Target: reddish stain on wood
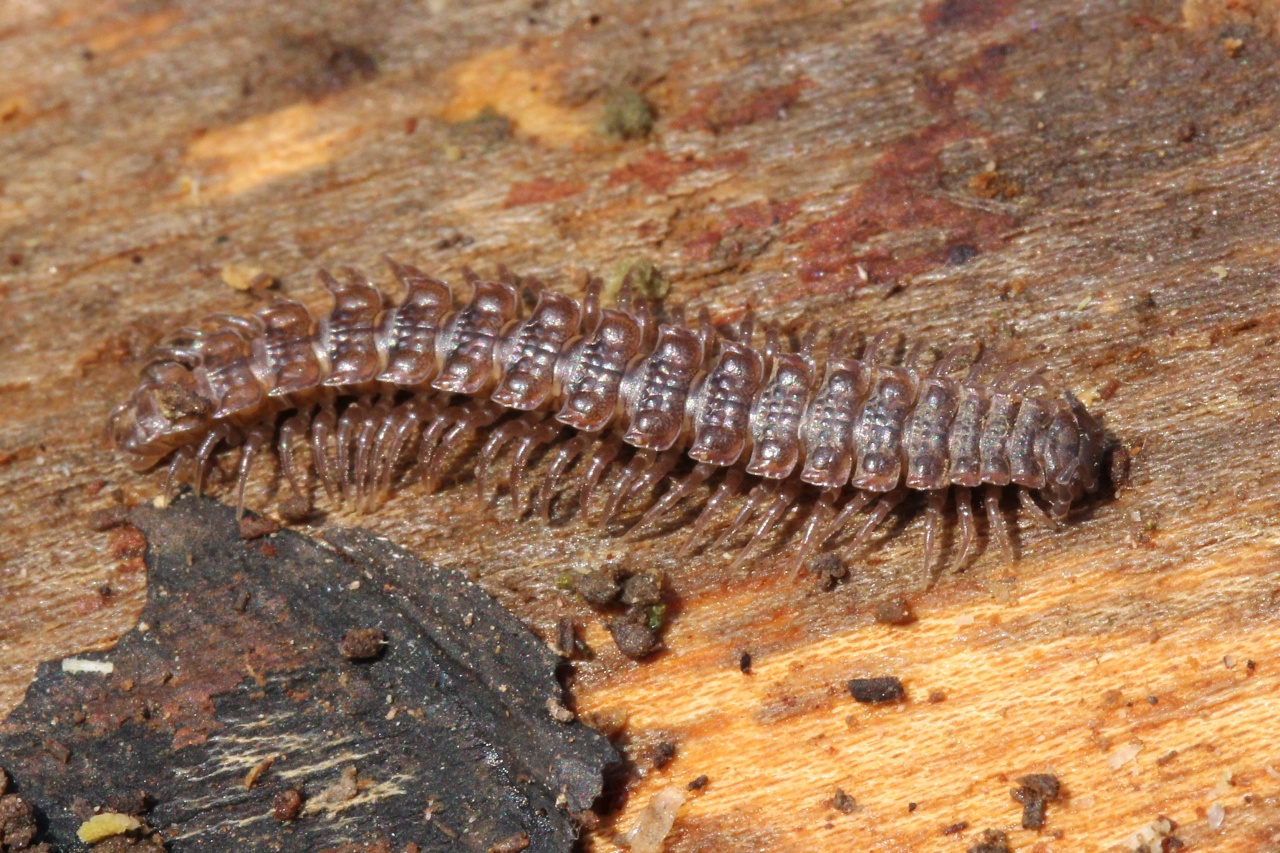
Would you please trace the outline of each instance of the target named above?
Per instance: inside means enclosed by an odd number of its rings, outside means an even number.
[[[810,225],[796,237],[804,246],[800,277],[808,283],[827,282],[837,287],[856,285],[860,277],[859,265],[874,279],[884,280],[918,273],[946,262],[949,249],[929,243],[914,243],[895,251],[862,245],[886,233],[936,229],[944,231],[946,247],[965,243],[980,252],[995,245],[1016,220],[1013,216],[961,205],[936,190],[937,158],[946,147],[972,134],[964,123],[931,125],[888,149],[879,159],[873,175],[835,215]]]
[[[1010,14],[1015,6],[1013,0],[940,0],[921,9],[920,18],[930,32],[935,34],[948,30],[974,31],[989,28]]]
[[[560,200],[577,195],[585,189],[585,185],[579,182],[569,181],[559,181],[543,178],[539,178],[531,181],[513,183],[504,204],[505,209]]]
[[[686,255],[694,260],[705,261],[710,259],[727,235],[739,232],[758,232],[784,224],[794,216],[800,206],[796,199],[783,202],[753,202],[727,210],[716,227],[685,241],[684,248]]]
[[[800,98],[804,90],[814,85],[810,80],[802,77],[790,83],[764,88],[740,97],[727,92],[718,84],[702,90],[694,99],[695,106],[672,121],[672,126],[679,130],[699,129],[711,133],[718,133],[763,121],[784,118],[787,112]]]
[[[916,95],[939,119],[890,147],[878,158],[872,176],[837,213],[806,228],[796,239],[806,245],[800,278],[810,284],[824,282],[832,290],[859,285],[864,273],[873,280],[888,281],[956,261],[955,248],[963,248],[966,258],[999,245],[1002,235],[1017,222],[1013,215],[960,204],[939,190],[940,154],[949,147],[966,139],[979,138],[983,135],[957,108],[955,95],[962,87],[994,100],[1008,95],[1009,81],[1003,70],[1012,46],[1004,44],[985,45],[963,63],[926,75]],[[943,231],[942,244],[918,241],[894,248],[865,244],[884,235],[927,230]]]
[[[743,167],[750,160],[746,151],[733,151],[713,158],[701,159],[688,155],[676,160],[663,151],[648,151],[637,160],[613,171],[609,176],[608,185],[613,186],[631,183],[639,183],[649,190],[659,193],[665,192],[678,178],[698,170],[730,169]]]

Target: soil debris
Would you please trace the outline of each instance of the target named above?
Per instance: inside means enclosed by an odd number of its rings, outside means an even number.
[[[849,681],[848,686],[853,697],[858,703],[873,704],[881,704],[904,701],[906,697],[905,690],[899,678],[889,676],[884,677],[858,678]]]
[[[341,653],[344,658],[354,661],[367,661],[376,659],[382,655],[388,643],[386,632],[378,628],[350,629],[342,637],[340,648]]]
[[[638,660],[648,657],[658,651],[662,645],[655,631],[650,628],[649,620],[643,610],[632,610],[609,620],[608,629],[618,649],[627,657]]]
[[[985,829],[976,843],[970,847],[967,853],[1012,853],[1006,834],[1002,831],[994,829]]]
[[[289,788],[276,793],[272,800],[272,817],[276,820],[282,822],[289,822],[298,818],[302,811],[305,802],[301,791],[295,788]]]
[[[899,626],[909,624],[915,621],[915,617],[907,600],[901,596],[894,596],[880,601],[875,605],[874,618],[877,623]]]
[[[631,87],[619,86],[608,90],[603,101],[599,126],[599,132],[606,137],[623,140],[641,139],[647,137],[651,132],[657,117],[656,111],[653,106],[643,94]]]

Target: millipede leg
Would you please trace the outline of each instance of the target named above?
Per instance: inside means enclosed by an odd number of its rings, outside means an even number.
[[[853,516],[858,513],[869,504],[874,493],[866,491],[859,491],[854,498],[847,503],[822,533],[815,538],[816,545],[820,547],[841,531]]]
[[[533,490],[526,491],[524,484],[525,476],[529,463],[538,448],[552,443],[558,438],[562,430],[560,424],[551,420],[545,420],[533,427],[531,431],[519,441],[513,455],[509,476],[510,490],[513,506],[518,517],[522,517],[532,506],[536,494]],[[521,500],[522,494],[526,498]]]
[[[336,464],[328,449],[336,436],[336,415],[332,400],[326,400],[311,425],[311,443],[313,464],[330,500],[336,503],[340,501],[340,481],[335,470]]]
[[[977,537],[976,523],[975,522],[970,488],[957,486],[955,490],[955,504],[961,530],[961,551],[956,566],[957,571],[965,566]]]
[[[802,567],[812,550],[821,545],[830,534],[829,532],[819,541],[819,533],[830,530],[829,526],[834,510],[834,501],[840,489],[825,489],[814,503],[806,522],[799,542],[793,551],[791,576],[793,579]]]
[[[397,429],[403,421],[406,415],[404,407],[390,405],[389,398],[383,397],[375,407],[377,428],[367,453],[363,506],[365,512],[371,512],[382,500],[384,496],[382,485],[384,478],[384,465]]]
[[[249,474],[254,460],[262,448],[268,445],[275,431],[275,417],[269,421],[260,423],[251,428],[247,434],[240,458],[237,485],[237,520],[243,517],[245,493]]]
[[[370,499],[373,490],[372,485],[373,457],[381,427],[386,418],[386,411],[376,408],[366,413],[356,437],[355,465],[352,478],[355,485],[357,511],[362,513],[373,511]]]
[[[620,506],[624,505],[633,498],[646,492],[666,476],[682,457],[682,452],[670,450],[659,454],[654,461],[635,481],[629,489]]]
[[[1011,562],[1014,558],[1014,550],[1012,536],[1008,526],[1006,518],[1000,506],[1001,490],[998,486],[989,485],[984,488],[983,495],[983,500],[991,536],[999,541],[1002,553]]]
[[[490,504],[496,503],[500,484],[492,474],[493,465],[505,446],[513,440],[530,432],[530,424],[522,418],[504,424],[494,430],[480,451],[475,469],[475,477],[478,496]]]
[[[360,402],[354,402],[347,407],[339,418],[337,426],[337,455],[336,474],[340,488],[341,500],[345,503],[353,500],[353,461],[352,446],[356,437],[364,422],[365,409]]]
[[[451,457],[455,455],[467,441],[472,439],[480,428],[491,424],[499,418],[503,411],[500,407],[486,402],[467,402],[460,407],[460,413],[452,428],[443,436],[428,463],[424,485],[429,494],[437,488]]]
[[[657,458],[657,452],[652,450],[638,450],[634,456],[610,490],[604,511],[598,523],[601,529],[605,528],[612,520],[630,494],[633,483],[645,472],[653,466]]]
[[[597,445],[589,458],[581,485],[579,498],[580,510],[585,514],[590,497],[605,471],[621,451],[622,441],[615,435],[611,434]]]
[[[435,472],[438,456],[435,451],[442,435],[461,414],[460,407],[450,406],[437,412],[423,431],[419,444],[417,467],[422,468],[422,481],[427,484],[427,493],[433,491],[437,478]]]
[[[379,472],[378,499],[383,501],[390,492],[392,479],[405,449],[412,441],[422,423],[422,415],[417,408],[410,406],[402,407],[400,414],[393,420],[389,435],[379,456]]]
[[[184,446],[174,453],[167,471],[162,492],[164,505],[168,506],[172,501],[174,493],[178,470],[183,462],[192,458],[192,452],[190,446]]]
[[[579,434],[555,449],[546,474],[537,496],[537,513],[545,521],[549,520],[551,504],[561,477],[568,467],[590,447],[593,439],[590,435]]]
[[[210,461],[217,446],[231,436],[231,429],[226,423],[218,425],[205,436],[196,454],[196,469],[194,483],[195,492],[197,496],[202,496],[204,483]]]
[[[755,532],[748,544],[740,551],[731,568],[735,570],[745,562],[748,556],[785,514],[792,505],[800,493],[800,484],[795,481],[788,481],[775,491],[773,502],[769,506],[764,512]]]
[[[946,489],[930,490],[927,497],[926,523],[923,564],[924,573],[928,577],[940,549],[940,539],[942,531],[947,493]]]
[[[280,429],[277,439],[277,454],[280,460],[281,468],[295,496],[304,499],[310,506],[309,484],[305,475],[305,469],[299,465],[295,449],[296,443],[300,437],[305,438],[310,427],[311,411],[305,410],[297,413],[285,420]]]
[[[851,548],[855,549],[864,545],[869,538],[895,507],[902,502],[906,493],[904,489],[898,488],[889,492],[883,493],[870,512],[866,521],[851,543]]]
[[[693,470],[670,489],[651,507],[628,534],[635,534],[654,523],[705,482],[719,468],[708,463],[699,463]]]
[[[1047,529],[1057,531],[1060,525],[1044,511],[1036,502],[1030,490],[1025,487],[1020,486],[1017,490],[1019,500],[1021,505],[1031,516],[1037,522]]]
[[[743,475],[740,469],[733,468],[728,470],[723,481],[708,501],[694,523],[692,532],[678,553],[680,557],[687,555],[699,540],[720,506],[736,494],[742,486]]]
[[[766,502],[773,497],[776,491],[777,481],[767,480],[756,485],[748,495],[747,500],[729,527],[720,534],[710,547],[714,550],[721,547],[741,530],[745,525]]]

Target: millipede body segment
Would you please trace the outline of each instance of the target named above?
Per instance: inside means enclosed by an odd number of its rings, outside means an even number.
[[[704,310],[695,324],[656,320],[648,305],[624,288],[614,309],[600,306],[599,282],[590,281],[583,302],[505,273],[495,282],[467,273],[468,298],[412,267],[388,261],[405,294],[392,306],[373,283],[351,269],[320,277],[335,299],[331,312],[317,321],[299,301],[277,300],[248,317],[220,314],[168,337],[151,355],[134,393],[109,416],[108,435],[138,470],[170,460],[167,491],[184,467],[193,468],[198,491],[218,450],[239,445],[239,503],[254,458],[270,449],[296,496],[309,506],[315,480],[332,499],[369,512],[399,484],[417,478],[430,490],[463,458],[473,459],[480,490],[494,498],[505,482],[518,511],[549,517],[553,501],[573,483],[583,515],[598,487],[608,493],[599,521],[606,524],[643,497],[651,502],[633,530],[657,525],[716,477],[685,548],[699,542],[714,516],[741,491],[748,496],[714,544],[728,542],[750,524],[755,529],[744,556],[808,494],[809,513],[800,526],[797,561],[832,538],[866,510],[852,542],[862,545],[909,491],[924,492],[927,506],[925,566],[939,553],[947,498],[953,494],[964,562],[978,538],[972,491],[979,488],[990,532],[1011,551],[1000,494],[1012,486],[1026,510],[1050,524],[1065,518],[1074,502],[1098,487],[1105,440],[1100,425],[1071,393],[1052,390],[1038,374],[1023,375],[978,358],[975,347],[959,347],[937,356],[922,346],[900,355],[898,337],[884,333],[859,346],[851,330],[836,330],[820,360],[815,328],[796,352],[787,350],[774,326],[756,334],[750,314],[731,334],[715,330]],[[541,482],[526,483],[532,466]]]

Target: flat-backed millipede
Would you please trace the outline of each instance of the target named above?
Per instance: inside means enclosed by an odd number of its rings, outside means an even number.
[[[108,435],[139,470],[170,459],[166,495],[184,466],[192,466],[198,493],[218,448],[239,446],[238,503],[243,509],[245,484],[255,457],[272,448],[295,495],[310,507],[313,473],[331,500],[369,512],[399,484],[416,479],[430,492],[454,468],[473,459],[479,491],[494,500],[505,480],[517,513],[547,517],[573,477],[583,518],[598,486],[607,494],[596,518],[602,526],[643,500],[652,502],[632,530],[651,529],[717,475],[684,548],[701,541],[713,518],[743,490],[748,496],[713,545],[725,544],[753,524],[744,556],[802,499],[811,506],[797,533],[796,565],[841,532],[855,515],[867,510],[850,546],[861,546],[911,490],[923,492],[927,507],[924,560],[927,569],[939,554],[947,499],[953,493],[963,565],[978,538],[971,490],[980,489],[989,531],[1012,556],[1012,538],[999,499],[1012,486],[1025,510],[1051,525],[1065,518],[1074,502],[1098,488],[1105,438],[1099,424],[1070,392],[1053,391],[1038,374],[989,363],[972,345],[937,354],[927,346],[902,349],[900,336],[882,333],[863,343],[847,328],[824,337],[813,327],[798,348],[786,347],[774,325],[755,335],[751,313],[732,330],[716,330],[705,310],[691,327],[676,312],[660,323],[646,302],[624,287],[614,309],[600,306],[600,281],[590,279],[582,302],[504,272],[496,282],[466,272],[469,298],[412,267],[387,261],[406,292],[392,307],[377,287],[354,270],[319,275],[334,297],[333,309],[318,321],[298,301],[279,299],[247,317],[220,314],[170,336],[153,351],[132,396],[109,416]],[[540,483],[525,482],[536,463]]]

